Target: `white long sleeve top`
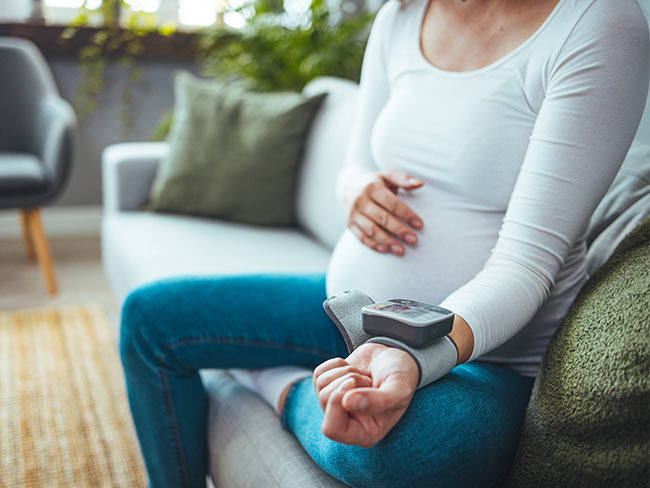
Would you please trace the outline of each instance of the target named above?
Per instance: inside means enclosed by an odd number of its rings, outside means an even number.
[[[399,195],[425,221],[416,248],[407,247],[404,257],[378,253],[361,244],[349,230],[342,235],[331,258],[327,279],[328,295],[347,289],[360,289],[376,300],[403,297],[439,304],[464,317],[474,333],[474,349],[471,357],[506,365],[522,374],[534,377],[549,340],[586,279],[584,235],[590,216],[613,180],[638,128],[648,87],[649,55],[648,27],[635,0],[561,0],[546,20],[528,40],[504,57],[483,68],[466,72],[449,72],[433,66],[424,58],[420,46],[421,26],[428,0],[412,0],[405,4],[390,0],[380,11],[373,26],[364,59],[357,112],[346,165],[338,180],[338,194],[348,206],[363,184],[364,173],[396,169],[420,178],[426,184],[418,190]]]

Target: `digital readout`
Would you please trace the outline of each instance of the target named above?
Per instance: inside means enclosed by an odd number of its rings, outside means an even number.
[[[376,310],[380,310],[383,312],[391,312],[399,315],[406,316],[417,317],[428,314],[444,315],[439,313],[429,310],[421,308],[412,307],[404,304],[398,303],[392,303],[390,304],[385,304],[374,307]]]

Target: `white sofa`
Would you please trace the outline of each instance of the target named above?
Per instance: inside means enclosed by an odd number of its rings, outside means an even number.
[[[297,228],[259,227],[209,219],[137,211],[146,201],[160,160],[168,150],[167,143],[128,143],[108,146],[103,153],[104,216],[102,226],[102,252],[105,273],[119,303],[135,288],[150,281],[178,275],[210,275],[258,272],[325,272],[331,250],[345,226],[345,217],[335,200],[334,181],[342,164],[358,85],[341,79],[321,78],[309,84],[304,91],[308,95],[330,92],[311,127],[300,171],[296,203]],[[270,407],[224,371],[202,371],[204,382],[211,398],[210,418],[208,435],[211,452],[210,473],[216,487],[327,487],[346,486],[333,479],[315,465],[290,433],[284,430]]]
[[[146,200],[160,160],[167,151],[166,143],[141,143],[119,144],[106,148],[103,157],[103,180],[105,211],[102,230],[103,261],[106,275],[120,304],[129,291],[146,282],[177,275],[210,275],[258,272],[325,272],[331,250],[345,226],[345,216],[335,202],[334,182],[342,164],[358,88],[354,83],[332,78],[321,78],[305,87],[306,94],[329,93],[311,128],[302,162],[296,201],[297,226],[293,228],[271,228],[250,226],[216,220],[141,212],[137,210]],[[215,486],[228,488],[247,487],[309,488],[346,486],[330,477],[314,464],[292,435],[283,429],[270,407],[225,371],[201,371],[210,399],[208,438],[210,450],[210,473]],[[650,145],[637,143],[630,152],[612,187],[595,212],[590,225],[588,261],[589,271],[593,272],[606,261],[622,238],[650,212]]]

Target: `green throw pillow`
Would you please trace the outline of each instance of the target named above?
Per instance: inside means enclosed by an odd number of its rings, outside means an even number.
[[[151,190],[149,201],[145,208],[150,210],[208,216],[261,225],[288,225],[293,223],[293,206],[297,173],[308,129],[325,96],[320,95],[308,99],[297,93],[259,93],[247,91],[241,86],[200,79],[188,73],[181,73],[176,76],[174,120],[169,138],[170,148],[169,154],[161,163]]]
[[[588,282],[550,343],[541,365],[527,410],[520,444],[510,475],[508,487],[649,487],[650,385],[650,217],[648,217],[620,244],[612,257]]]

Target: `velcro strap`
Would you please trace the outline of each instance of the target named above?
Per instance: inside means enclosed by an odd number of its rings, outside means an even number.
[[[328,298],[323,304],[324,309],[341,333],[344,339],[350,353],[360,345],[367,341],[371,336],[365,333],[362,326],[362,308],[367,305],[374,303],[374,301],[364,293],[358,290],[349,290]]]

